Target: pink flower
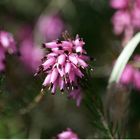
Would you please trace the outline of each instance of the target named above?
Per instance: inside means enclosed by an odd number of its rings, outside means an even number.
[[[120,34],[128,30],[131,26],[131,19],[129,14],[125,11],[120,10],[118,11],[114,14],[114,15],[112,19],[112,22],[114,26],[114,30],[115,34],[119,35]]]
[[[138,6],[137,4],[131,13],[133,18],[132,22],[133,26],[137,29],[140,29],[140,5]]]
[[[88,66],[87,62],[89,58],[86,54],[86,52],[83,47],[84,47],[84,43],[85,44],[82,39],[81,39],[77,36],[75,40],[71,40],[69,39],[65,41],[61,41],[59,40],[47,43],[46,43],[42,46],[48,50],[48,52],[44,58],[42,60],[42,66],[41,64],[36,74],[40,74],[38,73],[43,72],[46,74],[46,77],[43,83],[43,87],[49,87],[49,90],[50,88],[52,94],[55,94],[57,88],[60,89],[61,92],[66,91],[70,92],[69,97],[70,97],[77,100],[77,105],[79,105],[82,97],[81,95],[81,91],[79,87],[79,80],[84,77],[84,73],[83,72]],[[77,88],[78,86],[78,90]]]
[[[110,3],[111,7],[116,9],[117,10],[115,14],[114,14],[112,18],[112,22],[114,27],[114,33],[117,35],[123,34],[124,36],[123,41],[123,45],[127,43],[128,41],[133,35],[136,31],[140,30],[140,0],[110,0]]]
[[[139,68],[134,65],[138,65],[137,64],[139,65],[140,61],[140,56],[138,55],[137,54],[134,58],[134,60],[132,64],[127,64],[123,72],[121,77],[120,82],[121,83],[128,86],[131,85],[137,90],[140,90],[140,72]]]
[[[31,71],[35,72],[35,71],[37,68],[41,63],[41,58],[43,57],[43,53],[42,49],[38,48],[40,47],[35,47],[35,46],[32,39],[30,38],[28,39],[26,39],[22,41],[20,45],[20,49],[21,59],[24,63]]]
[[[58,139],[64,140],[67,139],[74,139],[72,140],[76,139],[74,140],[79,139],[76,133],[75,133],[69,128],[66,129],[68,130],[61,132],[61,133],[57,135]]]
[[[125,8],[128,6],[128,1],[130,0],[111,0],[110,4],[111,6],[112,7],[116,9]]]
[[[82,91],[79,86],[78,88],[77,86],[77,89],[75,89],[70,92],[68,97],[73,99],[76,100],[76,105],[79,106],[80,106],[80,105],[82,98]]]
[[[4,71],[5,67],[5,59],[6,55],[5,57],[6,53],[7,53],[11,54],[16,52],[16,48],[14,39],[11,33],[6,32],[4,31],[0,31],[0,72],[3,71]]]
[[[46,40],[53,40],[59,37],[60,36],[62,31],[63,31],[64,25],[64,24],[61,18],[57,15],[53,15],[45,16],[45,15],[41,17],[40,18],[38,22],[38,27],[39,31]]]
[[[15,42],[13,37],[12,34],[4,31],[0,31],[0,47],[1,47],[6,51],[4,52],[8,52],[10,54],[14,53],[16,50]]]
[[[131,84],[133,82],[135,70],[133,69],[135,68],[131,67],[133,66],[128,64],[125,68],[123,72],[121,77],[120,82],[127,85]]]

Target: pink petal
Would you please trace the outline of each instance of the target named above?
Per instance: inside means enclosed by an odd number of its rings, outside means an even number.
[[[47,56],[47,58],[55,57],[59,54],[55,53],[49,53]]]
[[[54,68],[51,75],[51,79],[50,82],[53,83],[55,82],[58,76],[58,70],[55,68]]]
[[[43,83],[44,86],[48,85],[50,83],[51,75],[52,74],[48,74],[45,79]]]
[[[75,75],[74,71],[71,71],[69,74],[70,83],[73,83],[71,82],[75,81]]]
[[[58,63],[57,68],[59,73],[62,78],[65,74],[64,68],[63,67],[59,68],[59,64]]]
[[[86,67],[88,66],[86,62],[83,60],[79,58],[78,57],[78,62],[81,66]]]
[[[65,62],[66,57],[65,54],[61,54],[58,58],[58,64],[63,65]]]
[[[69,59],[73,64],[77,65],[78,61],[75,55],[71,54],[70,56],[69,54]]]
[[[71,63],[67,62],[65,66],[65,73],[68,73],[69,75],[71,68]]]
[[[48,68],[55,63],[56,59],[53,57],[47,60],[42,64],[46,70]]]
[[[79,47],[76,47],[76,52],[78,52],[82,53],[83,52],[83,48],[81,46],[77,46]]]
[[[50,43],[46,43],[44,44],[46,48],[54,48],[58,47],[58,44],[55,42],[48,42]]]
[[[59,82],[60,90],[64,89],[64,81],[60,76],[59,78]]]
[[[61,54],[65,51],[63,50],[58,49],[60,48],[52,48],[52,50],[54,53]]]
[[[81,78],[84,76],[82,72],[78,69],[74,69],[75,74]]]
[[[128,84],[132,83],[134,74],[134,69],[131,65],[127,65],[124,70],[121,77],[120,82],[124,84]]]
[[[58,82],[57,84],[57,81],[54,82],[56,83],[54,83],[51,91],[54,95],[55,94]]]

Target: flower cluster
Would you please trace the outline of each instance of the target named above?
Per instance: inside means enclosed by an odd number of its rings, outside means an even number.
[[[131,64],[127,64],[123,72],[121,77],[120,82],[125,85],[132,85],[135,89],[140,90],[140,72],[139,68],[140,64],[140,56],[138,55],[137,54],[134,58],[134,62]]]
[[[111,0],[110,3],[112,7],[112,8],[117,9],[117,10],[112,19],[112,22],[114,26],[114,31],[116,35],[120,35],[120,34],[124,33],[124,39],[126,43],[132,36],[133,36],[134,32],[140,29],[140,0]]]
[[[76,133],[75,133],[69,128],[66,129],[68,130],[61,132],[61,133],[57,135],[57,138],[62,140],[69,139],[76,139],[74,140],[79,139]]]
[[[14,39],[11,33],[6,32],[4,31],[0,31],[0,71],[4,71],[5,67],[5,54],[7,53],[11,54],[16,52],[16,48]]]
[[[42,59],[43,63],[42,64],[39,68],[37,73],[35,74],[39,74],[40,72],[44,72],[46,75],[46,77],[43,83],[43,87],[47,87],[48,86],[52,93],[55,94],[57,87],[59,88],[62,93],[64,90],[70,92],[69,97],[77,100],[77,105],[79,105],[81,100],[81,97],[79,83],[80,79],[83,78],[84,74],[83,72],[88,66],[87,62],[89,59],[86,52],[83,47],[85,43],[84,42],[82,39],[77,36],[75,40],[70,40],[70,39],[63,41],[61,41],[59,40],[43,44],[43,47],[47,49],[49,51],[48,52],[44,58]]]

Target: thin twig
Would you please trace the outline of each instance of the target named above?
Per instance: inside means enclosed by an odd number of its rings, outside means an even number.
[[[27,107],[20,110],[21,115],[22,114],[25,114],[29,112],[38,105],[41,100],[42,100],[44,96],[44,92],[42,89],[40,92],[34,99]]]

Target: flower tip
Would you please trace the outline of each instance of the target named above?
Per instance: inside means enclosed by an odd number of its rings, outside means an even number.
[[[46,46],[44,42],[41,47],[44,48],[46,48]]]

